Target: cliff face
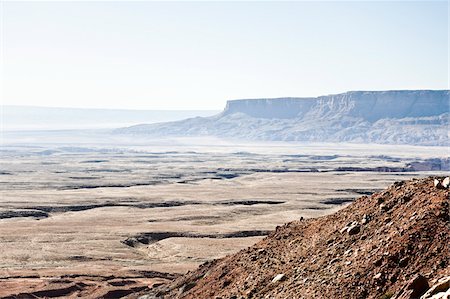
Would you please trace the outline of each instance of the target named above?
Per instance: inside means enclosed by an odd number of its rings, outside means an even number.
[[[427,90],[415,91],[357,91],[334,95],[323,96],[316,98],[289,98],[240,100],[228,101],[225,110],[216,116],[203,118],[199,117],[176,122],[136,126],[117,130],[116,133],[141,134],[156,137],[179,136],[214,136],[228,138],[250,140],[284,141],[332,142],[381,143],[443,146],[450,145],[449,130],[450,92],[446,90],[437,91]]]
[[[258,99],[236,100],[228,101],[223,114],[227,115],[235,113],[242,113],[257,118],[267,118],[290,119],[300,117],[313,108],[317,102],[317,99],[313,98],[280,98],[276,99]]]
[[[329,118],[337,115],[358,118],[371,122],[386,118],[396,118],[436,116],[445,113],[449,111],[449,91],[437,91],[422,90],[418,91],[357,91],[334,95],[324,96],[316,98],[291,98],[238,100],[228,101],[224,111],[224,115],[236,113],[243,113],[249,116],[260,118],[277,118],[281,119],[304,118]]]

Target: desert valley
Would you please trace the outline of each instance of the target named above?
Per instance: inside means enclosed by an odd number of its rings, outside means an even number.
[[[4,133],[1,159],[0,260],[0,296],[7,298],[64,297],[114,298],[126,296],[136,298],[173,281],[188,271],[193,271],[200,265],[257,245],[278,226],[302,219],[313,219],[340,211],[358,198],[376,194],[396,182],[433,176],[446,176],[450,169],[449,154],[444,135],[448,110],[442,103],[448,93],[444,91],[428,115],[420,115],[420,101],[415,100],[398,113],[396,140],[385,140],[385,144],[337,143],[333,137],[343,133],[322,131],[318,122],[311,123],[305,115],[283,115],[284,107],[272,115],[275,102],[252,109],[261,115],[252,117],[251,123],[275,122],[306,123],[310,125],[297,133],[298,139],[320,135],[326,142],[299,141],[236,140],[231,140],[210,132],[178,134],[169,131],[189,123],[196,131],[204,121],[210,123],[203,128],[221,128],[218,118],[226,117],[229,126],[231,120],[245,132],[248,123],[241,120],[251,114],[243,110],[230,112],[230,102],[223,113],[216,116],[114,130],[14,131]],[[358,119],[358,105],[348,105],[358,99],[344,97],[329,107],[352,117],[354,121],[344,124],[344,116],[331,120],[323,107],[310,107],[312,115],[334,122],[333,128],[357,131],[356,141],[373,136],[373,126],[366,126],[364,122],[378,122],[384,117],[379,111],[373,120]],[[445,146],[401,145],[389,143],[413,140],[413,137],[427,143],[434,142]],[[165,138],[146,133],[165,131]],[[191,298],[187,289],[176,296]],[[372,114],[364,113],[364,118],[369,119]],[[289,131],[285,127],[277,129],[283,132]],[[435,135],[426,133],[432,128]],[[171,299],[175,294],[165,294]],[[249,101],[242,109],[248,109]],[[222,298],[233,298],[230,294]],[[210,298],[204,294],[200,298]]]
[[[449,1],[147,1],[30,1],[0,0],[0,299],[389,299],[450,299],[450,150]]]

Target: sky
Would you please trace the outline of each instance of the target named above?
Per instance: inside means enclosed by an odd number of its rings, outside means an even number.
[[[248,98],[295,97],[317,96],[355,90],[429,89],[448,89],[448,49],[448,1],[398,2],[382,1],[374,2],[257,2],[150,2],[146,1],[130,2],[17,2],[1,1],[1,101],[2,105],[22,105],[68,107],[146,109],[222,109],[227,100]]]

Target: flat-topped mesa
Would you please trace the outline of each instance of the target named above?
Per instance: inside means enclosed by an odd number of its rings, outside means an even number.
[[[317,98],[298,98],[288,97],[286,98],[264,99],[244,99],[227,101],[227,103],[223,113],[224,115],[236,113],[243,113],[256,118],[273,118],[284,119],[297,118],[306,112],[310,110],[313,105],[317,103]]]
[[[340,94],[322,96],[314,98],[299,98],[291,97],[272,99],[253,99],[228,101],[223,113],[210,117],[200,117],[174,122],[135,126],[116,130],[119,134],[140,134],[157,137],[180,136],[213,136],[221,138],[248,140],[314,142],[338,142],[408,144],[430,146],[448,146],[450,142],[448,131],[450,120],[450,90],[404,90],[400,91],[353,91]]]
[[[237,100],[228,101],[225,109],[223,115],[238,113],[243,113],[254,118],[303,119],[331,118],[344,116],[348,117],[361,118],[370,122],[374,122],[381,119],[390,118],[400,119],[410,117],[424,117],[435,116],[450,112],[449,105],[450,92],[446,90],[400,90],[398,91],[353,91],[340,94],[323,96],[315,98],[293,98],[259,99]]]

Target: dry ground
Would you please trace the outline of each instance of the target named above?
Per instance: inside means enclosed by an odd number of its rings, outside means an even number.
[[[173,273],[183,273],[208,260],[225,256],[252,245],[278,225],[304,217],[309,218],[331,213],[357,197],[377,191],[396,181],[430,174],[430,172],[373,172],[375,167],[386,167],[401,171],[407,163],[439,155],[438,150],[427,154],[426,149],[404,151],[397,156],[372,155],[372,148],[368,152],[343,149],[332,156],[327,148],[318,150],[291,148],[264,151],[262,147],[233,151],[228,147],[221,151],[210,147],[174,150],[67,146],[3,147],[0,174],[0,297],[49,287],[48,280],[66,278],[90,282],[96,287],[112,283],[114,279],[133,280],[131,286],[141,287],[172,278]],[[369,171],[344,171],[343,167],[358,167]]]
[[[411,299],[418,298],[440,279],[450,279],[450,193],[448,188],[436,188],[432,178],[397,182],[383,191],[370,196],[363,196],[347,207],[333,214],[318,218],[291,222],[279,227],[262,241],[249,248],[224,258],[210,262],[168,284],[155,288],[147,298],[188,298],[192,299],[209,298],[328,298],[368,299],[383,298]],[[449,284],[443,284],[433,292],[441,294],[431,298],[448,298],[443,294],[450,288]]]

